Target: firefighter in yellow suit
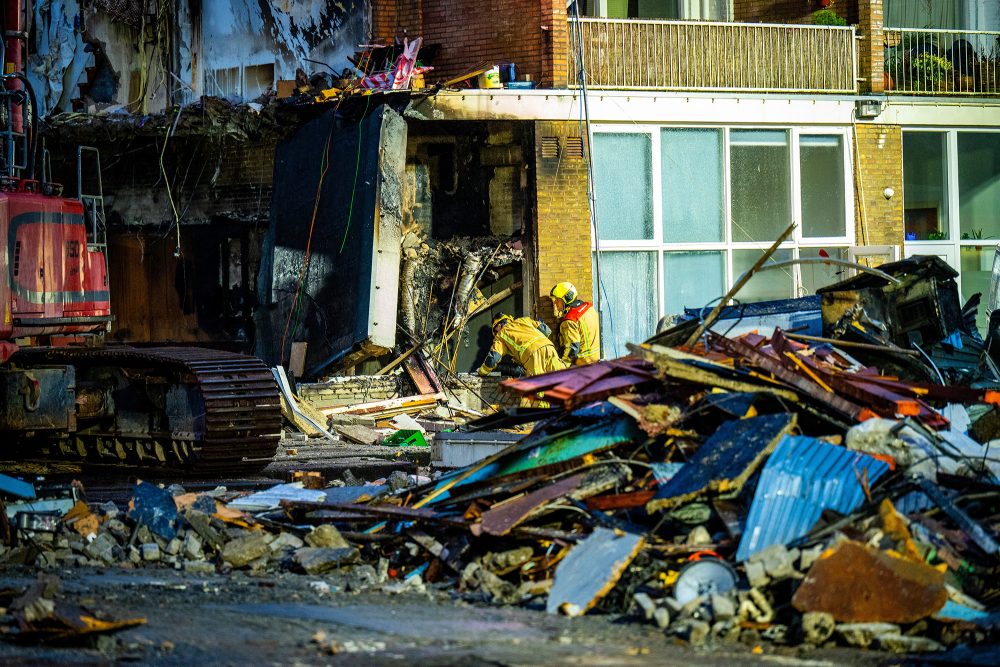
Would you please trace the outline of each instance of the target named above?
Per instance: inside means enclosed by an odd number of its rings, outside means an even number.
[[[575,286],[568,282],[560,282],[552,288],[550,295],[552,299],[554,312],[561,320],[559,326],[559,343],[562,361],[568,365],[582,365],[596,362],[601,358],[599,329],[600,325],[599,315],[590,302],[580,300]]]
[[[506,314],[501,314],[494,318],[492,328],[494,336],[490,350],[485,360],[478,370],[479,375],[484,376],[489,375],[506,355],[524,367],[526,375],[535,375],[567,368],[568,364],[561,361],[552,342],[548,337],[552,331],[542,322],[526,317],[514,318]],[[522,407],[548,407],[547,403],[535,401],[531,399],[522,399],[521,403]]]

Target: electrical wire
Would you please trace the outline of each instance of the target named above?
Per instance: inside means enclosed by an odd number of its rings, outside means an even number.
[[[599,224],[596,202],[596,192],[594,184],[592,146],[593,136],[590,120],[588,94],[582,38],[582,30],[579,11],[579,3],[573,3],[574,18],[572,35],[574,50],[577,60],[577,79],[581,87],[580,122],[581,141],[586,133],[586,145],[583,154],[587,176],[587,195],[590,220],[594,241],[594,270],[597,287],[594,291],[595,303],[599,318],[602,311],[602,302],[606,305],[611,333],[615,334],[615,328],[612,310],[607,299],[606,289],[601,276],[600,259],[601,254]],[[605,350],[603,326],[599,331],[599,345],[602,351]],[[616,345],[615,356],[618,356]]]
[[[355,198],[360,167],[361,153],[364,126],[363,122],[368,111],[371,99],[371,95],[365,95],[366,99],[366,105],[358,124],[357,152],[354,179],[351,192],[347,221],[343,237],[338,254],[342,254],[345,246],[353,215],[353,209]]]

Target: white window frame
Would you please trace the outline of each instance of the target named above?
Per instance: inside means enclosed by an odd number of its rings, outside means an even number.
[[[853,148],[849,126],[778,127],[766,126],[643,124],[615,124],[593,124],[592,134],[647,134],[651,140],[652,216],[653,234],[651,239],[621,240],[601,240],[598,244],[591,229],[592,253],[599,248],[602,255],[612,252],[656,252],[656,268],[657,318],[670,314],[665,311],[664,276],[664,251],[718,251],[723,253],[725,289],[729,289],[739,276],[734,274],[733,251],[741,250],[765,251],[772,241],[732,241],[731,145],[730,136],[732,130],[776,130],[786,132],[789,140],[790,208],[796,228],[791,239],[781,244],[780,249],[790,249],[792,258],[798,259],[800,249],[825,248],[848,248],[855,245],[855,214],[853,190]],[[723,192],[723,240],[714,242],[670,243],[663,241],[663,206],[660,129],[690,129],[717,130],[722,132]],[[839,136],[843,147],[845,210],[845,232],[844,236],[807,238],[802,235],[800,148],[799,138],[807,135]],[[800,266],[796,264],[789,269],[793,278],[793,294],[805,296]],[[702,304],[685,304],[687,308]],[[596,192],[599,201],[603,193]]]
[[[960,297],[964,298],[962,288],[961,248],[965,246],[995,246],[1000,243],[1000,239],[961,239],[960,200],[960,191],[958,161],[958,133],[1000,133],[1000,128],[983,127],[971,128],[939,127],[922,126],[904,128],[903,133],[931,132],[945,135],[944,163],[946,187],[946,205],[948,216],[948,240],[905,240],[905,180],[903,184],[904,192],[899,195],[904,197],[904,228],[903,253],[906,258],[915,255],[936,255],[943,259],[959,273],[957,280]],[[905,170],[905,154],[900,156]]]

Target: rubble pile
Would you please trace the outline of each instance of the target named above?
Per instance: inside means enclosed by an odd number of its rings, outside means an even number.
[[[128,510],[79,502],[43,540],[41,531],[4,557],[45,565],[167,566],[196,572],[283,569],[319,577],[346,577],[354,590],[375,585],[389,592],[435,589],[490,603],[543,605],[552,614],[618,613],[657,625],[668,636],[696,645],[725,643],[862,647],[897,652],[920,652],[996,640],[1000,597],[1000,386],[991,379],[995,365],[966,308],[913,308],[920,297],[935,304],[955,298],[953,282],[944,277],[927,290],[927,261],[909,260],[882,268],[888,278],[862,285],[849,281],[824,292],[822,317],[842,328],[823,327],[829,338],[782,331],[720,334],[699,320],[684,321],[640,345],[631,345],[631,356],[503,383],[515,395],[545,398],[551,409],[512,409],[467,423],[465,432],[484,436],[534,423],[532,430],[506,448],[464,467],[423,477],[399,473],[376,483],[307,488],[291,483],[246,496],[223,491],[196,495],[139,483]],[[936,359],[958,358],[959,347],[980,351],[960,374],[966,384],[945,384]]]

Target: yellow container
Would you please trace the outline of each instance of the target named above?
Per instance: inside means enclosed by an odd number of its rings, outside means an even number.
[[[498,89],[502,88],[499,69],[499,66],[495,66],[478,76],[478,87],[482,89]]]

